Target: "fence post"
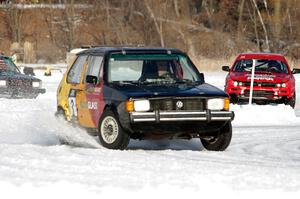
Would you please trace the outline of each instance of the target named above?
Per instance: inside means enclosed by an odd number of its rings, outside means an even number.
[[[253,104],[252,103],[253,93],[254,79],[255,69],[256,63],[256,59],[253,59],[252,70],[251,77],[250,92],[249,101],[249,105]]]

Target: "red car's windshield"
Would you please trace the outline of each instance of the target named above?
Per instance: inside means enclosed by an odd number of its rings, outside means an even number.
[[[288,70],[287,65],[283,62],[277,60],[259,59],[257,61],[256,59],[255,70],[257,72],[264,72],[277,73],[281,73],[288,74]],[[244,59],[246,60],[241,60],[237,61],[233,69],[233,71],[238,72],[251,72],[253,63],[253,60],[251,59]]]

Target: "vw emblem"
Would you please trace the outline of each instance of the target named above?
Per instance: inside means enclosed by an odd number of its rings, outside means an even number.
[[[179,109],[183,107],[183,102],[181,101],[177,101],[176,104],[177,108],[179,108]]]

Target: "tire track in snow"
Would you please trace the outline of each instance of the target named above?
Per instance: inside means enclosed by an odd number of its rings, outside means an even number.
[[[226,151],[222,152],[211,152],[201,148],[197,151],[193,151],[188,149],[189,142],[182,142],[184,146],[185,150],[178,150],[181,151],[190,151],[186,153],[192,156],[182,155],[182,153],[176,153],[172,147],[172,141],[170,141],[171,147],[167,147],[163,149],[154,146],[145,148],[141,147],[138,149],[144,150],[149,155],[155,153],[159,156],[171,158],[175,158],[183,159],[187,161],[212,163],[222,165],[237,165],[267,167],[272,168],[276,167],[283,168],[288,168],[298,169],[300,166],[300,136],[298,132],[299,126],[289,127],[281,127],[274,131],[274,127],[265,127],[262,132],[259,127],[244,128],[242,127],[234,128],[235,135],[233,135],[232,143]],[[190,145],[193,146],[197,141],[193,140]],[[283,129],[288,132],[282,133]],[[262,140],[263,136],[265,140]],[[136,151],[138,148],[134,148]]]

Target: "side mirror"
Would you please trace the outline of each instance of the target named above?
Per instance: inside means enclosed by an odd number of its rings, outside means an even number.
[[[222,66],[222,70],[228,72],[230,71],[230,67],[228,66]]]
[[[295,68],[292,70],[292,74],[299,74],[300,73],[300,69],[299,68]]]
[[[23,72],[25,75],[30,75],[35,76],[34,71],[35,70],[31,67],[24,67]]]
[[[88,75],[86,77],[86,83],[94,84],[95,85],[97,83],[98,79],[96,76]]]
[[[200,73],[200,77],[203,81],[204,82],[205,82],[204,73]]]

